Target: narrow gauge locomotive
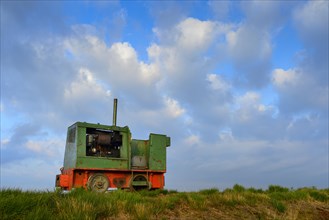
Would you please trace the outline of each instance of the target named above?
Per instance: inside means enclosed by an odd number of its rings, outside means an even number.
[[[114,99],[113,114],[113,125],[94,124],[83,122],[77,122],[68,128],[64,160],[64,166],[60,169],[62,174],[56,175],[56,187],[66,190],[70,190],[74,188],[82,187],[89,190],[99,192],[104,192],[111,188],[128,189],[132,190],[147,189],[163,189],[165,184],[164,177],[166,170],[166,147],[170,147],[170,138],[165,135],[151,133],[148,140],[137,140],[131,138],[131,133],[128,126],[120,127],[116,125],[117,111],[117,99]]]

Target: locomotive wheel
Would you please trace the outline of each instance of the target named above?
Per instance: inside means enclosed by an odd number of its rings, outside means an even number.
[[[107,190],[109,186],[109,181],[107,176],[103,174],[99,173],[98,173],[91,175],[88,179],[87,185],[88,189],[92,191],[97,192],[103,193],[103,192],[107,191]]]
[[[145,190],[150,188],[150,186],[147,180],[147,177],[143,175],[137,175],[135,176],[134,176],[130,184],[130,189],[133,191]],[[146,183],[141,185],[139,184],[134,184],[137,183],[142,183],[140,182],[144,182]]]

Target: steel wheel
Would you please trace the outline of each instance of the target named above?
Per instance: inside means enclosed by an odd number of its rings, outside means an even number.
[[[103,192],[107,191],[107,190],[109,186],[109,181],[107,176],[103,174],[99,173],[98,173],[91,175],[88,180],[87,185],[88,189],[95,192]]]
[[[145,190],[150,188],[149,182],[147,181],[147,177],[143,175],[137,175],[135,176],[134,176],[130,184],[130,189],[133,191]],[[146,183],[146,185],[135,185],[134,182],[139,182],[141,181]]]

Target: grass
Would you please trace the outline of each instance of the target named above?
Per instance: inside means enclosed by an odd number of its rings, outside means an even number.
[[[246,188],[237,184],[231,189],[227,189],[222,192],[216,188],[201,190],[198,192],[179,192],[172,190],[159,190],[151,191],[129,192],[118,190],[103,194],[94,193],[80,189],[73,190],[69,193],[56,192],[27,191],[23,191],[19,189],[0,189],[0,219],[120,219],[329,219],[329,189],[304,188],[296,190],[274,185],[269,186],[267,190],[251,188]]]

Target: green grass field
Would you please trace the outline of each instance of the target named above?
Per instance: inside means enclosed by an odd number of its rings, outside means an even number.
[[[279,186],[269,186],[267,190],[256,189],[252,188],[247,189],[240,185],[236,185],[231,189],[227,189],[222,192],[217,189],[208,189],[197,192],[181,192],[164,190],[148,191],[130,192],[118,190],[102,194],[94,193],[78,189],[74,190],[70,193],[54,192],[22,191],[18,189],[1,189],[0,194],[0,219],[43,219],[155,219],[297,219],[315,219],[319,220],[324,219],[329,220],[329,189],[304,188],[300,189],[290,189]]]

